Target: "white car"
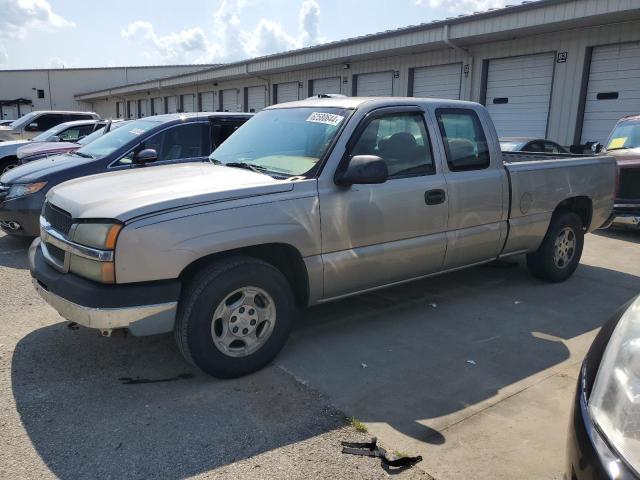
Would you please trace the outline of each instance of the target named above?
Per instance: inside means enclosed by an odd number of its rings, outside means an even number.
[[[90,112],[60,111],[33,111],[5,126],[0,126],[0,141],[27,140],[61,123],[77,120],[99,120],[100,116],[96,113]]]

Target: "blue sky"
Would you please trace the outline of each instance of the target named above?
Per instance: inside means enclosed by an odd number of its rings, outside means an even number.
[[[503,6],[506,0],[210,0],[112,0],[108,1],[82,0],[0,0],[0,68],[84,67],[186,63],[222,63],[400,27]]]

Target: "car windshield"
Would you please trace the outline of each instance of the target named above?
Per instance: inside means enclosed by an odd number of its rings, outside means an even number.
[[[158,126],[161,123],[157,121],[141,120],[137,120],[126,125],[126,128],[118,128],[85,145],[73,154],[94,158],[102,158],[112,153],[127,144],[131,142],[144,133]]]
[[[37,112],[31,112],[19,118],[9,125],[13,128],[17,128],[22,127],[28,124],[37,116]]]
[[[287,177],[305,175],[313,169],[325,153],[350,110],[335,108],[304,107],[302,108],[283,108],[263,111],[251,119],[233,134],[217,149],[211,154],[210,159],[214,163],[242,165],[246,168],[254,169],[269,174]]]
[[[77,143],[84,146],[94,141],[102,136],[104,132],[105,127],[101,127],[90,134],[84,137],[76,142]],[[131,122],[125,121],[120,122],[116,122],[112,123],[110,128],[110,132],[118,128],[130,123]]]
[[[32,140],[37,142],[40,141],[47,141],[51,137],[57,135],[61,132],[70,127],[68,124],[63,123],[55,126],[41,133],[33,138]]]
[[[640,147],[640,122],[636,121],[620,122],[614,129],[607,143],[606,150],[614,150],[638,148]]]

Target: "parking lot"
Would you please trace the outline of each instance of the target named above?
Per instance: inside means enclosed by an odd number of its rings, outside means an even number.
[[[425,457],[418,467],[402,472],[399,478],[561,478],[568,415],[579,365],[599,326],[620,306],[640,291],[640,236],[625,232],[602,232],[587,236],[582,263],[574,277],[562,284],[545,284],[532,279],[520,261],[492,264],[318,307],[304,313],[287,346],[273,366],[251,376],[231,381],[213,380],[195,371],[182,360],[170,336],[101,338],[86,329],[73,330],[33,292],[27,267],[26,241],[0,236],[0,316],[1,414],[0,477],[121,478],[241,477],[246,478],[379,478],[387,475],[375,459],[341,455],[339,442],[376,436],[391,451]],[[366,423],[369,434],[359,433],[345,424],[345,415]]]

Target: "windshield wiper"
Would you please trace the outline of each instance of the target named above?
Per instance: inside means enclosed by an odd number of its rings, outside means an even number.
[[[231,162],[227,163],[222,164],[229,167],[231,167],[242,168],[256,172],[265,174],[267,170],[266,168],[261,166],[252,164],[245,162]]]
[[[73,154],[84,158],[94,158],[93,156],[82,152],[76,151],[74,151]]]

